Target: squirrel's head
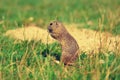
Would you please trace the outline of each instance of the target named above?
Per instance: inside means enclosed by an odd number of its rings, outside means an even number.
[[[63,34],[65,34],[63,33],[67,31],[66,30],[64,26],[61,22],[57,21],[54,21],[50,23],[48,27],[48,31],[53,38],[57,39],[58,38]]]

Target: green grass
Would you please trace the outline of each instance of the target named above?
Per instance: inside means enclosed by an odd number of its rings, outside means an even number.
[[[65,23],[77,23],[81,24],[84,23],[85,25],[81,27],[93,29],[97,29],[97,28],[99,21],[97,20],[102,19],[103,29],[103,31],[109,31],[113,33],[120,34],[120,21],[119,17],[120,13],[119,4],[120,6],[120,2],[119,0],[115,0],[114,2],[111,0],[105,0],[107,1],[102,0],[98,1],[99,0],[90,0],[92,1],[84,0],[66,0],[62,1],[58,0],[46,0],[48,1],[40,0],[34,0],[36,1],[28,0],[27,1],[21,0],[1,0],[0,3],[0,17],[1,21],[4,21],[4,25],[8,28],[20,27],[21,25],[31,23],[31,22],[39,25],[42,27],[46,27],[48,23],[49,22],[57,18],[61,21]],[[89,25],[87,24],[90,20],[93,24],[94,25]],[[29,20],[30,17],[33,17],[34,20],[32,21]]]
[[[16,40],[11,39],[7,37],[3,36],[4,32],[10,29],[14,29],[15,28],[20,27],[24,24],[34,23],[42,27],[42,28],[46,28],[50,21],[55,19],[57,18],[61,21],[68,24],[72,23],[81,24],[85,24],[82,26],[77,26],[80,27],[90,29],[106,31],[119,35],[120,33],[120,0],[114,0],[116,1],[108,0],[90,0],[92,1],[86,0],[63,0],[65,1],[57,0],[46,0],[48,1],[42,0],[0,0],[0,80],[119,80],[120,78],[120,52],[117,51],[113,52],[108,51],[104,52],[100,52],[95,54],[86,54],[86,52],[81,52],[81,55],[80,55],[78,60],[76,66],[72,66],[66,67],[65,68],[63,64],[57,64],[55,63],[55,59],[60,59],[61,51],[60,45],[58,43],[48,44],[44,44],[39,41],[38,42],[34,41],[22,41],[20,42]],[[33,20],[29,20],[32,16]],[[90,21],[93,24],[89,24]]]
[[[2,46],[1,47],[0,60],[2,64],[0,66],[1,66],[0,71],[1,69],[1,79],[6,80],[17,80],[21,79],[24,80],[28,79],[33,80],[35,79],[40,80],[46,79],[44,80],[80,80],[78,79],[85,80],[93,80],[93,78],[100,80],[110,79],[115,80],[119,80],[120,74],[120,57],[118,54],[111,52],[102,53],[102,52],[98,54],[90,54],[88,55],[84,52],[82,52],[78,60],[77,65],[78,66],[70,66],[66,68],[61,64],[57,64],[55,63],[56,53],[60,56],[59,53],[60,55],[61,50],[58,44],[57,43],[53,43],[53,44],[46,46],[48,45],[43,44],[40,42],[31,41],[31,42],[26,41],[20,42],[18,43],[17,41],[8,39],[9,38],[5,37],[4,38],[0,40]]]

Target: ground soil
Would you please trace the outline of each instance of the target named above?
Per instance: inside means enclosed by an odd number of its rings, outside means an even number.
[[[81,52],[82,51],[85,51],[89,53],[92,53],[100,51],[120,51],[120,37],[119,35],[115,36],[114,37],[111,33],[105,32],[96,31],[88,29],[78,29],[75,24],[66,25],[68,24],[65,25],[65,26],[70,34],[75,38],[78,43],[80,47]],[[5,34],[5,35],[18,40],[29,40],[27,41],[33,40],[37,41],[41,40],[42,42],[46,44],[47,43],[49,44],[54,42],[57,40],[55,40],[48,34],[47,29],[43,29],[37,26],[28,26],[26,27],[19,28],[12,30],[8,30]]]

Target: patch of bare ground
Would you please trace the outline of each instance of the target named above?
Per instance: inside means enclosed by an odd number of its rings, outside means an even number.
[[[32,40],[39,41],[39,40],[44,43],[51,43],[55,41],[56,40],[53,40],[50,36],[50,34],[49,36],[47,30],[42,29],[36,26],[28,26],[26,27],[19,28],[12,30],[8,30],[5,34],[5,35],[15,39],[24,41],[25,40],[31,41]]]
[[[78,28],[74,26],[77,26],[74,24],[70,24],[72,25],[65,25],[65,26],[70,34],[76,39],[80,47],[81,51],[85,51],[89,53],[95,53],[99,51],[103,51],[101,52],[106,51],[104,52],[108,51],[112,51],[117,52],[115,51],[120,51],[120,37],[119,35],[115,36],[114,36],[111,34],[107,32],[102,32],[96,31],[85,29],[76,29]],[[12,30],[8,30],[5,34],[5,35],[18,40],[29,40],[27,41],[33,40],[37,41],[41,40],[44,43],[52,43],[56,41],[49,35],[48,34],[47,30],[43,29],[39,28],[41,27],[33,26],[26,26],[28,27],[24,27]]]

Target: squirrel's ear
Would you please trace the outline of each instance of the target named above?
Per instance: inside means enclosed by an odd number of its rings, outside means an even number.
[[[58,22],[56,20],[56,25],[58,25]]]

